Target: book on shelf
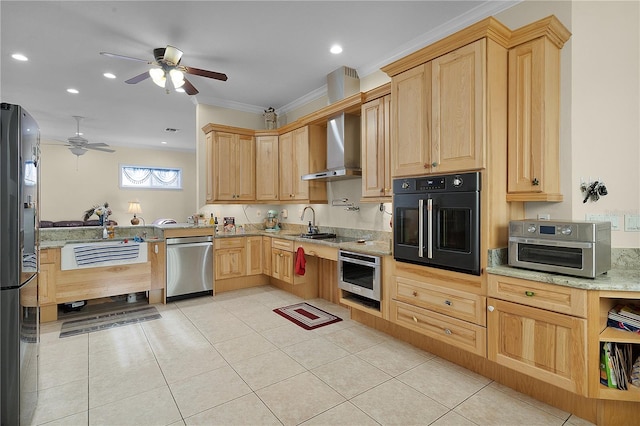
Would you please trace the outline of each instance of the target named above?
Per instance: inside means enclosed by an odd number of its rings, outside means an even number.
[[[618,313],[621,315],[640,322],[640,305],[634,304],[623,304],[619,309]]]
[[[601,350],[600,379],[601,383],[607,387],[627,390],[630,383],[636,387],[638,382],[633,380],[633,344],[621,343],[603,342]]]
[[[617,305],[611,309],[608,313],[608,326],[625,330],[636,332],[640,332],[640,321],[629,317],[622,314],[621,310],[627,305]]]
[[[607,326],[609,327],[627,331],[635,333],[640,334],[640,326],[634,325],[631,324],[625,321],[621,321],[610,318],[608,318],[607,322]]]

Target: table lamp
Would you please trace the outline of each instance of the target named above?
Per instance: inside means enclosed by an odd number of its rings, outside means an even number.
[[[131,220],[131,224],[134,225],[138,225],[140,221],[138,217],[135,215],[142,213],[141,206],[139,202],[137,201],[130,201],[129,204],[128,209],[128,213],[133,213],[134,215],[132,219]]]

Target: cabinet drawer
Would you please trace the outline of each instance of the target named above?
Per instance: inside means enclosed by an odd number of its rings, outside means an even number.
[[[223,238],[215,239],[215,249],[241,248],[245,248],[245,237],[234,237],[232,238]]]
[[[478,325],[455,319],[448,316],[417,307],[393,300],[390,300],[390,320],[395,323],[432,338],[481,356],[486,356],[486,329]]]
[[[552,311],[576,316],[586,318],[587,308],[587,291],[570,287],[544,283],[516,278],[497,275],[488,275],[488,295],[497,298],[531,306]]]
[[[59,256],[59,249],[43,249],[41,250],[40,251],[40,263],[43,264],[51,264],[56,263],[57,260]]]
[[[273,238],[272,241],[272,247],[275,248],[291,252],[293,252],[294,246],[294,241],[279,239]]]
[[[325,246],[325,245],[305,243],[295,243],[296,251],[298,247],[302,247],[304,250],[306,255],[311,256],[337,261],[338,253],[338,249],[334,247]]]
[[[398,276],[394,277],[393,298],[403,302],[463,320],[475,323],[483,326],[486,325],[486,316],[485,312],[486,304],[486,299],[482,296],[443,287]]]

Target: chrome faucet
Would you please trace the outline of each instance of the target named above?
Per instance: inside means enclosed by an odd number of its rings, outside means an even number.
[[[300,215],[300,220],[304,220],[304,216],[307,209],[311,210],[313,214],[312,217],[312,221],[309,222],[308,229],[308,234],[313,234],[318,233],[318,229],[316,225],[315,224],[315,210],[310,206],[306,206],[303,210],[301,216]]]

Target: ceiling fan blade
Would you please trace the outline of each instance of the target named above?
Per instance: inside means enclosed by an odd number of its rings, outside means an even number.
[[[185,77],[184,81],[184,85],[182,87],[188,95],[195,95],[199,93],[199,92]]]
[[[227,77],[226,74],[210,71],[191,67],[183,66],[186,73],[210,78],[223,81],[227,81]]]
[[[140,74],[125,81],[125,83],[130,84],[135,84],[140,82],[141,81],[145,80],[145,79],[150,77],[150,75],[148,71],[145,72]]]
[[[84,146],[86,147],[108,147],[109,145],[105,143],[99,142],[97,143],[89,143]]]
[[[167,45],[166,49],[165,49],[163,58],[165,62],[168,62],[174,65],[180,64],[179,63],[183,54],[183,52],[173,46],[169,45]]]
[[[100,54],[104,56],[116,58],[121,59],[136,61],[142,62],[149,63],[150,61],[143,59],[136,58],[117,54],[106,52],[100,52]]]
[[[105,148],[100,145],[102,145],[109,146],[105,144],[88,144],[84,146],[81,148],[86,149],[99,151],[112,153],[116,151],[110,148]]]

